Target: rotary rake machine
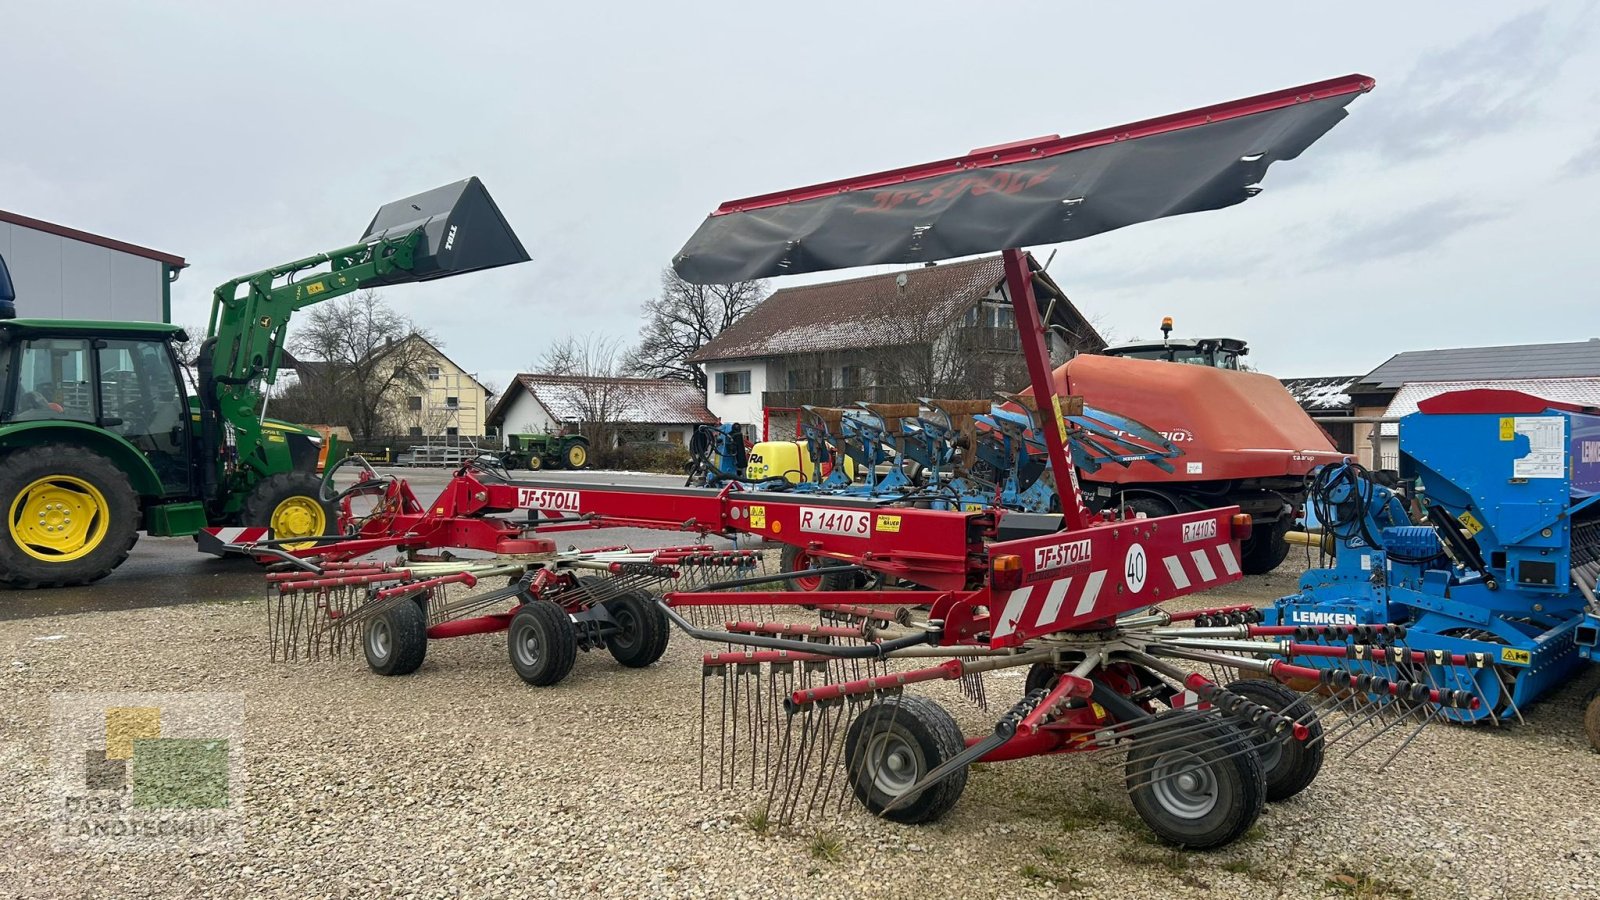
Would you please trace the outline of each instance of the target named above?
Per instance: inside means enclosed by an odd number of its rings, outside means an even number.
[[[760,569],[761,555],[748,550],[718,550],[704,543],[637,551],[625,546],[558,550],[554,542],[511,514],[538,505],[557,510],[575,506],[576,492],[564,488],[517,485],[491,460],[474,460],[457,472],[436,501],[424,508],[404,480],[378,474],[363,458],[351,457],[327,474],[326,485],[348,467],[359,470],[355,483],[330,497],[338,506],[345,536],[312,541],[235,543],[222,549],[249,554],[269,563],[267,607],[273,660],[337,658],[360,648],[371,670],[384,676],[411,674],[423,665],[428,641],[508,631],[510,666],[527,683],[544,687],[561,682],[574,666],[577,652],[604,649],[625,667],[648,667],[665,653],[671,627],[653,592],[665,580],[688,585]],[[706,532],[682,521],[625,522],[558,516],[542,525],[548,531],[628,525]]]
[[[1159,605],[1241,579],[1240,541],[1251,532],[1251,518],[1232,507],[1149,518],[1122,507],[1091,513],[1077,483],[1073,436],[1084,437],[1081,399],[1056,391],[1030,262],[1017,246],[1072,240],[1148,219],[1228,206],[1255,194],[1270,162],[1295,156],[1337,122],[1371,79],[1353,76],[1071,138],[1054,137],[989,148],[960,158],[725,203],[709,217],[673,262],[690,282],[719,283],[872,264],[926,262],[999,249],[1031,386],[1028,404],[946,406],[944,421],[906,421],[921,410],[813,411],[812,444],[825,443],[837,476],[844,455],[866,469],[916,455],[919,439],[942,433],[980,460],[998,446],[1011,473],[1050,471],[1034,481],[1052,496],[1037,513],[1004,490],[952,494],[948,503],[884,503],[882,486],[859,499],[746,491],[726,494],[728,525],[842,565],[782,574],[783,579],[861,569],[909,590],[782,592],[740,579],[666,594],[663,607],[682,631],[725,648],[702,657],[702,778],[763,789],[777,818],[786,821],[853,798],[874,813],[906,823],[936,820],[958,801],[972,764],[1063,753],[1089,754],[1119,765],[1134,808],[1163,840],[1199,849],[1229,843],[1249,828],[1266,802],[1295,795],[1315,779],[1330,748],[1380,751],[1385,766],[1445,710],[1478,707],[1480,693],[1362,671],[1359,660],[1401,655],[1417,668],[1457,661],[1406,650],[1403,628],[1265,625],[1249,605],[1169,612]],[[1022,698],[1009,702],[990,733],[965,738],[950,712],[912,688],[946,680],[986,706],[985,676],[1004,669],[1027,671]],[[703,628],[683,613],[735,605],[766,614]],[[987,445],[958,417],[985,417]],[[924,467],[953,458],[934,444]],[[1143,450],[1164,461],[1171,447],[1161,441]],[[823,603],[815,624],[794,620]],[[1102,443],[1107,461],[1130,450]],[[1335,654],[1352,663],[1311,665]]]

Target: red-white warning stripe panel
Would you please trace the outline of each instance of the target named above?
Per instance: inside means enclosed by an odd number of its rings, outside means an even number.
[[[996,646],[1013,646],[1027,639],[1110,618],[1186,594],[1238,580],[1242,576],[1237,552],[1223,531],[1207,530],[1204,538],[1188,542],[1144,538],[1128,542],[1083,539],[1034,547],[1034,582],[997,596],[989,609],[992,617],[991,642]],[[1058,568],[1061,574],[1051,579],[1038,576]]]
[[[265,527],[206,527],[196,535],[198,549],[202,552],[223,556],[239,552],[238,547],[270,539],[271,535],[270,529]]]

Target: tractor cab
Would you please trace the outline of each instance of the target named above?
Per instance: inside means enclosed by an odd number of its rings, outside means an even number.
[[[21,427],[25,425],[42,440],[59,432],[41,430],[48,426],[72,423],[104,430],[141,451],[158,477],[162,494],[187,494],[191,489],[191,452],[188,403],[171,341],[183,333],[179,327],[157,323],[95,322],[31,319],[0,320],[0,424],[18,427],[9,439],[25,441]]]
[[[1111,356],[1172,362],[1229,370],[1243,369],[1242,358],[1249,353],[1247,345],[1242,339],[1224,337],[1210,338],[1170,339],[1173,318],[1164,316],[1161,327],[1163,338],[1158,341],[1133,341],[1109,347],[1103,351],[1104,355]]]

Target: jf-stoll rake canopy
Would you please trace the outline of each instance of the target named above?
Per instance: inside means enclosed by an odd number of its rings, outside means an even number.
[[[1348,104],[1375,85],[1372,77],[1352,75],[1069,137],[1051,136],[978,149],[965,156],[723,203],[705,221],[673,260],[677,273],[693,283],[723,283],[876,264],[914,264],[1010,248],[1076,240],[1144,221],[1235,205],[1255,194],[1271,163],[1294,158],[1346,117]]]

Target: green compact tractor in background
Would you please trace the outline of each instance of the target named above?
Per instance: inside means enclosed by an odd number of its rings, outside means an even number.
[[[187,338],[180,328],[167,324],[15,318],[16,291],[0,259],[0,512],[0,586],[39,587],[82,585],[104,577],[126,558],[140,531],[159,536],[186,536],[215,525],[265,526],[284,544],[334,532],[337,512],[322,496],[316,466],[322,440],[315,430],[266,418],[266,387],[275,381],[289,319],[299,309],[364,288],[434,279],[528,260],[528,256],[478,179],[472,178],[382,206],[359,243],[231,280],[215,289],[207,339],[199,352],[196,394],[188,395],[173,344]]]
[[[502,465],[508,469],[582,469],[587,467],[589,458],[589,445],[587,439],[579,435],[536,433],[532,434],[514,434],[506,436],[506,448],[501,455]]]

